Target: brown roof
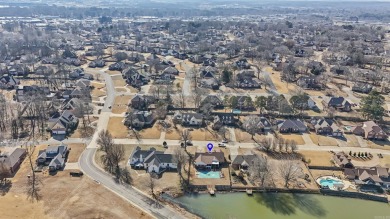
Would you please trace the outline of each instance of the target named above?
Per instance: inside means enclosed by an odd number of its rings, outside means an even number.
[[[202,162],[206,164],[206,165],[211,164],[212,164],[213,160],[219,160],[217,161],[221,163],[226,161],[225,160],[224,153],[222,152],[213,152],[209,153],[195,153],[195,162]]]

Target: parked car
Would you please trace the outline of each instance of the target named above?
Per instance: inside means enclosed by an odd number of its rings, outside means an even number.
[[[221,147],[226,147],[226,144],[224,143],[218,143],[218,146]]]

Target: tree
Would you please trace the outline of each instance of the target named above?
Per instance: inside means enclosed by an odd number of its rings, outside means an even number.
[[[184,145],[184,149],[188,157],[188,162],[187,179],[187,186],[189,185],[190,181],[190,176],[191,168],[193,157],[191,153],[187,150],[187,145],[188,141],[192,139],[192,137],[190,131],[187,129],[183,130],[182,129],[181,136],[181,140],[183,141]]]
[[[266,150],[264,151],[268,152],[272,149],[273,143],[271,142],[273,142],[272,138],[265,138],[261,141],[260,146],[261,144],[261,149]]]
[[[265,109],[267,102],[267,98],[264,96],[256,96],[255,101],[255,103],[254,103],[257,108],[259,109],[259,113],[262,114],[263,110]]]
[[[107,153],[114,143],[113,144],[113,140],[112,136],[108,130],[102,130],[98,135],[97,143],[100,147],[99,149]]]
[[[260,183],[260,187],[264,189],[266,185],[273,181],[272,176],[271,166],[268,161],[267,158],[260,156],[255,156],[255,157],[252,162],[253,162],[249,169],[250,177],[251,181]]]
[[[233,75],[231,71],[229,71],[225,68],[222,72],[222,81],[227,84],[228,83],[231,81],[232,77],[232,75]]]
[[[291,140],[289,144],[291,149],[292,153],[295,153],[296,152],[298,148],[297,149],[297,144],[295,140]]]
[[[199,107],[203,97],[206,96],[209,92],[205,89],[201,88],[197,88],[199,89],[195,89],[192,93],[194,104],[196,109],[197,108]]]
[[[288,160],[286,161],[280,161],[278,168],[279,173],[282,178],[284,182],[284,185],[287,189],[288,187],[290,182],[295,180],[303,174],[302,169],[296,162],[297,161]]]
[[[245,130],[250,134],[251,134],[252,139],[254,139],[254,135],[259,132],[261,131],[261,127],[259,125],[260,121],[260,117],[253,115],[247,117],[245,123],[244,121],[245,126]]]
[[[174,151],[174,156],[173,154],[174,159],[177,163],[177,167],[178,175],[179,175],[181,184],[185,181],[184,176],[183,178],[182,172],[186,163],[187,159],[188,159],[186,154],[182,148],[180,147],[176,147]]]
[[[157,195],[155,193],[156,181],[153,177],[151,173],[149,175],[149,179],[147,184],[150,190],[150,194],[152,195],[153,199],[157,199]]]
[[[114,54],[115,59],[119,62],[127,59],[128,56],[127,53],[123,52],[118,52]]]
[[[374,90],[370,92],[368,96],[363,97],[361,101],[361,110],[363,115],[366,119],[370,119],[376,121],[382,120],[383,117],[385,113],[383,106],[385,99],[378,91]]]
[[[304,94],[300,94],[292,96],[289,100],[293,108],[299,110],[301,114],[306,108],[307,110],[309,97],[306,93],[302,93]]]

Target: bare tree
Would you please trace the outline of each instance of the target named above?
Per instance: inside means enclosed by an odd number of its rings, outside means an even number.
[[[284,182],[284,185],[287,189],[288,187],[290,182],[295,180],[303,174],[302,168],[298,165],[296,161],[290,160],[286,160],[288,161],[280,161],[278,168],[279,173]]]
[[[182,148],[180,147],[176,147],[174,151],[174,159],[177,163],[177,167],[178,175],[179,175],[181,184],[185,181],[183,176],[182,173],[183,170],[187,160],[188,159],[186,154]]]
[[[181,138],[182,140],[184,145],[184,149],[188,157],[188,163],[187,161],[188,166],[187,175],[187,186],[189,185],[190,181],[191,166],[193,158],[192,154],[187,150],[187,145],[188,141],[192,139],[190,131],[188,129],[184,129],[181,134]]]
[[[258,149],[262,150],[266,150],[264,151],[268,152],[272,149],[273,143],[272,138],[264,138],[259,144]]]
[[[150,190],[150,194],[152,195],[153,199],[157,199],[157,196],[155,192],[156,185],[156,181],[153,177],[152,174],[149,174],[149,179],[147,185]]]
[[[298,148],[297,149],[297,144],[295,140],[291,140],[290,143],[291,152],[294,153],[296,152]]]
[[[260,183],[261,188],[265,189],[265,188],[269,183],[273,181],[272,171],[271,170],[271,166],[268,161],[267,158],[260,156],[256,156],[253,160],[253,164],[251,165],[249,170],[250,174],[250,177],[251,181]]]
[[[98,135],[97,143],[100,147],[100,151],[101,150],[107,153],[112,146],[113,145],[114,145],[113,141],[112,136],[108,130],[102,130]]]
[[[40,190],[40,186],[42,183],[38,176],[36,174],[34,170],[34,164],[32,156],[33,156],[35,149],[35,148],[31,143],[29,146],[27,142],[26,144],[26,148],[27,156],[30,166],[31,171],[31,175],[28,176],[27,187],[27,197],[32,201],[38,201],[41,199]]]
[[[199,89],[195,89],[192,93],[193,100],[194,102],[195,108],[199,108],[201,100],[202,100],[204,96],[208,95],[209,91],[203,88],[197,88]]]

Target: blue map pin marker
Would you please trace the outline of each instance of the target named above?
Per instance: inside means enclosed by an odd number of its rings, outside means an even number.
[[[208,143],[207,146],[208,151],[211,152],[213,148],[213,144],[212,143]]]

